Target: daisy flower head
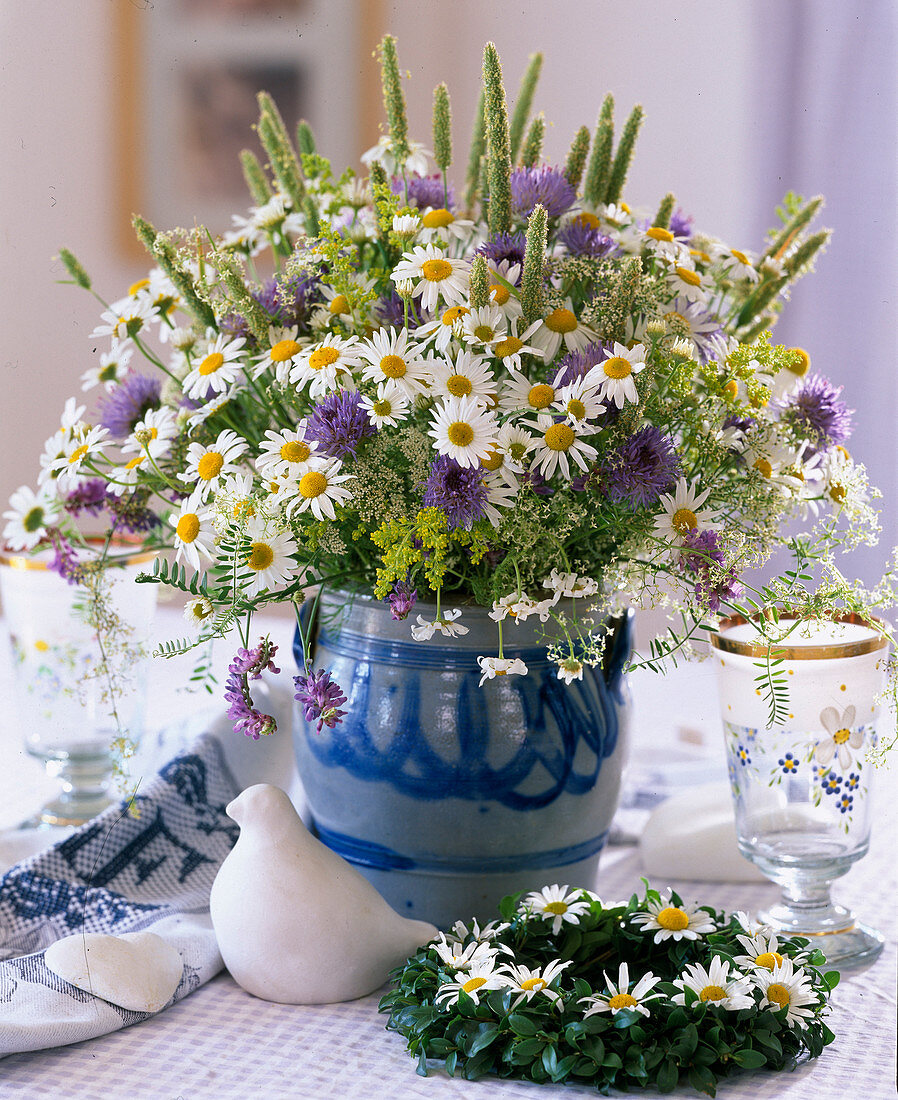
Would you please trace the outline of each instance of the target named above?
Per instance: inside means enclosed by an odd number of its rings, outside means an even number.
[[[269,331],[269,349],[261,355],[256,357],[253,378],[258,379],[266,370],[273,369],[278,382],[284,384],[288,381],[291,370],[306,346],[306,342],[299,339],[297,326],[287,328],[270,326]]]
[[[91,339],[110,337],[119,341],[132,339],[148,326],[155,316],[152,302],[147,297],[139,296],[135,298],[127,297],[115,303],[101,314],[101,324],[95,327],[90,334]]]
[[[523,910],[547,922],[551,922],[551,933],[556,936],[561,929],[563,923],[578,924],[581,916],[589,911],[589,902],[580,897],[580,891],[555,884],[530,893],[523,899],[521,906]]]
[[[706,302],[711,288],[708,279],[695,270],[691,261],[681,261],[680,263],[672,264],[666,272],[666,282],[671,291],[689,302]]]
[[[172,513],[169,517],[169,522],[173,526],[176,551],[176,561],[186,560],[195,571],[200,570],[200,554],[209,559],[213,557],[214,534],[211,510],[202,505],[198,497],[192,496],[182,502],[177,513]]]
[[[597,342],[599,338],[596,332],[580,322],[572,308],[572,300],[568,296],[562,305],[551,310],[543,319],[543,324],[531,337],[533,342],[542,352],[545,362],[553,360],[563,342],[567,351],[581,350],[591,343]]]
[[[3,533],[3,540],[13,550],[33,549],[45,535],[48,527],[55,525],[60,511],[60,501],[50,485],[42,484],[36,492],[26,486],[22,486],[10,496],[10,509],[3,513],[3,518],[7,520]]]
[[[427,434],[433,438],[435,448],[439,453],[452,458],[462,466],[477,466],[482,458],[487,458],[495,442],[499,424],[494,413],[484,410],[474,395],[466,397],[451,397],[435,406],[432,423]]]
[[[789,348],[789,357],[785,365],[776,374],[773,381],[772,398],[779,400],[798,389],[809,372],[811,362],[809,354],[805,349],[798,347]]]
[[[512,481],[500,473],[486,473],[482,480],[486,496],[483,506],[484,516],[496,529],[502,526],[502,511],[512,507],[517,497],[518,487],[516,480]]]
[[[489,285],[489,293],[490,303],[501,312],[506,321],[513,319],[521,319],[523,310],[519,296],[511,292],[505,283],[509,283],[516,287],[519,283],[521,272],[521,265],[516,263],[512,264],[506,259],[497,264],[489,264],[491,273],[499,277]]]
[[[655,519],[655,528],[660,535],[679,545],[688,534],[697,530],[715,529],[720,525],[715,522],[715,513],[711,510],[702,508],[710,493],[708,489],[699,492],[697,478],[688,483],[684,477],[679,477],[674,493],[662,494],[659,499],[665,511]]]
[[[454,923],[451,929],[452,933],[459,941],[463,941],[469,937],[479,942],[491,943],[504,931],[509,927],[508,922],[490,921],[481,928],[477,919],[473,918],[469,924],[459,920]],[[503,945],[497,945],[497,950],[509,952],[511,950]]]
[[[78,484],[82,476],[80,472],[84,463],[102,454],[106,447],[110,446],[109,433],[105,428],[93,427],[86,425],[80,425],[73,430],[69,439],[65,441],[62,454],[51,466],[51,473],[57,474],[57,484],[59,489],[67,489]]]
[[[210,600],[206,597],[197,597],[186,602],[183,612],[183,617],[194,631],[199,632],[206,623],[214,617],[214,609]]]
[[[482,673],[479,683],[481,687],[486,680],[509,675],[527,675],[528,671],[527,666],[521,658],[505,658],[486,656],[478,656],[477,660]]]
[[[642,232],[642,244],[646,251],[651,253],[663,261],[670,263],[689,260],[689,249],[682,241],[678,240],[670,229],[658,226],[650,226]]]
[[[263,478],[276,478],[282,476],[300,478],[310,469],[326,464],[326,459],[318,450],[318,441],[306,440],[306,425],[304,420],[294,428],[278,431],[268,430],[260,443],[259,452],[255,460],[256,469]]]
[[[101,353],[97,365],[82,374],[82,390],[86,391],[98,385],[102,385],[107,392],[111,392],[115,385],[123,379],[129,368],[129,364],[134,350],[133,344],[129,340],[121,341],[114,339],[109,352]]]
[[[513,316],[508,319],[508,328],[505,337],[493,345],[490,352],[493,357],[498,359],[510,370],[519,372],[522,368],[522,355],[542,356],[542,352],[538,345],[531,339],[543,328],[543,320],[537,320],[519,332],[523,322],[521,318]]]
[[[471,239],[475,231],[474,221],[460,218],[444,207],[427,207],[420,215],[420,227],[418,231],[418,238],[424,245],[445,242],[452,250],[459,245],[465,246]]]
[[[380,137],[377,144],[361,155],[362,162],[369,166],[375,162],[382,164],[388,175],[398,175],[404,171],[407,175],[426,176],[428,171],[429,163],[434,154],[422,144],[414,141],[406,142],[407,156],[401,163],[395,153],[391,136],[385,134]]]
[[[724,252],[721,262],[721,269],[732,281],[746,280],[753,283],[758,281],[760,276],[750,255],[738,249],[730,249]]]
[[[728,346],[721,320],[708,310],[702,302],[691,301],[679,295],[665,306],[661,315],[669,334],[675,337],[690,339],[696,349],[700,362],[706,363],[712,360],[722,362],[726,357]]]
[[[137,486],[140,470],[149,466],[146,453],[140,453],[122,465],[113,466],[108,473],[108,490],[115,496],[121,496],[134,492]]]
[[[559,468],[565,480],[570,480],[572,476],[569,460],[570,457],[582,471],[587,472],[591,462],[597,455],[596,449],[584,441],[591,431],[588,427],[578,429],[563,420],[558,422],[547,416],[540,416],[535,424],[526,424],[534,433],[534,465],[542,476],[548,480]]]
[[[203,500],[207,498],[209,493],[217,489],[225,476],[238,471],[238,461],[247,449],[247,441],[229,429],[224,429],[218,436],[214,442],[207,445],[194,442],[189,445],[187,455],[187,467],[184,473],[180,475],[180,480],[194,485]]]
[[[253,574],[245,592],[248,597],[289,584],[295,573],[295,561],[293,556],[297,553],[298,548],[289,531],[272,532],[268,521],[256,516],[247,523],[244,533],[250,542],[249,554],[242,563],[243,568],[247,569]]]
[[[150,409],[136,426],[128,439],[122,446],[123,453],[145,452],[154,460],[164,457],[170,452],[172,440],[178,435],[176,415],[172,409],[162,405],[159,409]]]
[[[783,964],[785,958],[779,950],[779,944],[777,936],[770,931],[766,933],[750,935],[737,935],[737,939],[747,954],[735,957],[734,963],[751,971],[761,969],[772,971]]]
[[[411,252],[406,252],[389,277],[396,283],[412,282],[412,297],[420,297],[422,308],[433,311],[441,300],[448,305],[461,305],[467,302],[470,265],[465,259],[451,258],[442,250],[432,245],[416,246]]]
[[[672,982],[680,991],[671,998],[672,1002],[682,1006],[687,1003],[687,991],[692,992],[699,1003],[710,1003],[719,1008],[734,1011],[755,1007],[756,1003],[751,992],[752,986],[748,979],[739,971],[730,972],[730,962],[715,955],[707,969],[699,964],[687,964],[681,977]]]
[[[524,1001],[529,1002],[538,995],[547,998],[557,1007],[562,1003],[562,995],[549,987],[571,963],[556,959],[551,961],[544,968],[532,968],[522,965],[513,965],[509,967],[507,977],[503,984],[519,994],[512,1002],[511,1009],[515,1008]]]
[[[567,422],[576,429],[581,428],[589,421],[593,421],[605,413],[606,407],[601,399],[597,388],[587,383],[586,379],[580,379],[570,384],[562,386],[557,392],[556,399],[552,407],[557,412],[564,416]],[[556,386],[560,380],[555,378]]]
[[[356,475],[340,473],[341,463],[335,460],[330,465],[309,469],[298,481],[295,486],[296,495],[287,510],[291,516],[296,512],[311,511],[317,520],[336,520],[335,504],[342,504],[353,497],[351,491],[344,484]]]
[[[483,406],[491,405],[495,397],[497,385],[493,371],[482,357],[466,349],[459,352],[454,359],[446,358],[432,358],[428,363],[431,381],[431,389],[435,396],[447,399],[451,397],[461,398],[473,396],[476,402]]]
[[[511,474],[518,474],[524,471],[526,456],[532,451],[534,444],[533,436],[523,428],[508,421],[500,428],[496,441],[495,453],[501,456],[502,461],[491,466],[489,462],[484,463],[487,469],[509,472]]]
[[[361,375],[364,380],[378,382],[392,381],[404,392],[409,400],[426,389],[429,376],[428,363],[422,354],[419,346],[410,342],[408,330],[404,327],[398,331],[385,327],[380,329],[358,347],[358,356],[365,364]]]
[[[506,412],[534,411],[537,415],[547,414],[557,399],[558,391],[554,385],[543,381],[533,382],[526,374],[516,369],[511,369],[502,386],[499,399],[499,407]]]
[[[668,938],[675,940],[686,939],[694,940],[717,929],[715,923],[705,911],[695,906],[687,906],[682,904],[672,904],[670,891],[666,899],[662,897],[659,901],[651,900],[647,901],[648,911],[635,913],[631,918],[632,923],[648,931],[655,931],[654,942],[659,943]]]
[[[478,1005],[480,995],[491,990],[501,988],[507,984],[505,969],[497,965],[497,956],[493,954],[489,956],[483,956],[466,971],[460,972],[458,981],[446,981],[440,987],[435,998],[435,1004],[451,1001],[457,1001],[462,993],[466,994],[474,1003]]]
[[[353,372],[362,362],[357,335],[344,338],[334,335],[327,335],[324,340],[311,347],[303,348],[293,362],[289,375],[289,382],[299,389],[309,384],[309,395],[315,399],[342,386],[354,388]]]
[[[585,377],[587,384],[599,387],[600,396],[606,401],[614,403],[619,410],[626,402],[639,403],[639,397],[633,377],[645,368],[645,346],[639,342],[630,348],[616,341],[613,345],[613,352],[590,370]]]
[[[567,684],[571,684],[575,680],[582,680],[584,665],[580,660],[570,654],[558,661],[557,668],[557,677],[562,680]]]
[[[557,569],[553,569],[548,577],[543,583],[543,587],[550,589],[554,594],[555,601],[561,598],[580,598],[595,595],[599,590],[599,583],[590,577],[580,576],[575,573],[559,573]]]
[[[210,331],[205,346],[197,354],[189,372],[182,382],[184,392],[191,398],[205,400],[211,392],[218,393],[225,393],[242,374],[242,366],[239,361],[243,353],[246,341],[244,337],[230,338],[223,333],[216,334]]]
[[[523,622],[532,615],[536,614],[542,622],[547,621],[552,607],[556,604],[555,598],[542,601],[536,601],[526,593],[512,592],[493,602],[489,617],[495,621],[502,621],[509,617],[516,623]]]
[[[414,640],[419,641],[429,640],[436,633],[449,637],[460,636],[468,633],[468,627],[457,621],[461,615],[461,609],[457,609],[443,610],[438,618],[428,621],[420,613],[417,617],[417,625],[411,625],[411,634]]]
[[[639,979],[631,989],[631,984],[627,962],[620,963],[616,983],[604,972],[606,991],[583,998],[577,1003],[589,1006],[583,1014],[584,1019],[594,1014],[610,1012],[613,1017],[623,1010],[637,1012],[645,1016],[651,1015],[646,1002],[663,997],[662,992],[652,993],[651,991],[661,978],[649,972]]]
[[[473,940],[464,946],[458,940],[448,941],[445,934],[441,932],[437,940],[432,943],[432,947],[446,968],[456,971],[470,971],[483,963],[494,962],[497,954],[496,949],[490,946],[488,942]]]
[[[432,340],[434,348],[444,355],[453,343],[462,339],[462,327],[464,319],[470,312],[467,306],[455,305],[447,308],[434,320],[422,325],[415,329],[414,336],[424,344]]]
[[[507,334],[505,319],[501,311],[493,305],[489,305],[471,309],[462,319],[462,337],[465,342],[473,346],[480,346],[486,349],[503,340]]]
[[[807,1026],[807,1021],[813,1018],[818,1000],[808,975],[800,968],[795,968],[791,959],[787,958],[771,970],[764,968],[756,970],[751,976],[753,982],[762,994],[761,1007],[776,1012],[786,1009],[785,1021],[789,1026],[803,1028]]]
[[[363,395],[360,399],[361,406],[365,409],[371,422],[375,428],[380,429],[386,426],[395,427],[408,416],[410,407],[409,396],[393,379],[378,383],[375,397]]]
[[[856,716],[856,707],[850,704],[840,713],[834,706],[827,706],[820,713],[820,722],[829,735],[819,740],[814,751],[814,759],[821,765],[828,766],[835,756],[838,760],[840,768],[843,772],[852,767],[853,759],[852,751],[862,747],[864,738],[863,729],[852,729]]]

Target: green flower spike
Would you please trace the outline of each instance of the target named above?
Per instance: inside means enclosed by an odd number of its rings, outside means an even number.
[[[486,259],[483,255],[477,253],[472,260],[469,278],[469,296],[471,308],[476,309],[489,305],[490,277]]]
[[[252,151],[246,149],[241,151],[240,158],[244,178],[253,201],[258,206],[264,205],[271,197],[272,193],[263,169],[258,159]]]
[[[279,111],[271,96],[265,92],[260,92],[257,97],[260,110],[258,129],[259,138],[269,158],[271,168],[282,190],[291,200],[295,209],[300,209],[305,188],[296,154]]]
[[[614,100],[610,92],[604,99],[597,124],[595,139],[584,186],[584,199],[590,206],[595,206],[603,202],[611,170],[611,159],[613,143],[613,120]]]
[[[577,132],[572,142],[565,165],[564,173],[568,181],[574,190],[578,189],[586,164],[591,138],[589,128],[583,125]]]
[[[485,96],[486,130],[488,157],[489,203],[489,229],[491,233],[510,232],[512,223],[510,178],[511,168],[510,144],[507,108],[500,61],[494,43],[488,43],[484,49],[483,76]]]
[[[172,243],[157,232],[149,222],[139,216],[136,216],[131,220],[139,238],[150,253],[154,256],[165,273],[171,280],[189,310],[204,327],[216,327],[216,319],[213,309],[198,294],[193,279],[187,270],[178,263],[176,252]]]
[[[545,120],[542,112],[532,120],[521,155],[521,163],[525,168],[537,167],[542,151],[545,128]]]
[[[383,96],[392,145],[392,152],[401,168],[410,153],[406,107],[402,91],[395,37],[388,35],[382,39],[380,50]]]
[[[435,162],[440,169],[443,177],[444,193],[444,207],[448,208],[448,188],[447,171],[452,162],[451,113],[448,89],[445,83],[441,83],[434,89],[433,108],[433,141]]]
[[[465,204],[468,211],[472,210],[480,189],[481,167],[481,161],[486,151],[485,124],[485,93],[481,88],[473,127],[466,179]]]
[[[510,155],[513,163],[516,159],[531,110],[535,91],[541,71],[544,56],[540,52],[530,55],[529,61],[521,82],[510,125]]]
[[[268,347],[270,316],[248,290],[242,266],[238,258],[232,254],[224,253],[213,253],[209,260],[218,271],[222,282],[228,293],[228,297],[237,312],[244,317],[251,331],[261,346]]]
[[[546,209],[541,204],[537,204],[529,217],[527,231],[524,264],[521,287],[521,296],[524,324],[528,326],[537,320],[541,319],[544,311],[544,269],[547,240],[548,219]]]
[[[300,156],[307,155],[314,155],[317,151],[316,143],[313,132],[307,120],[303,119],[297,124],[296,135],[296,141]]]
[[[675,197],[673,193],[668,192],[663,199],[660,205],[657,213],[652,223],[653,227],[668,229],[675,202]]]
[[[91,281],[89,276],[75,256],[67,249],[61,248],[59,252],[59,258],[76,284],[87,290],[91,290]]]
[[[612,164],[610,177],[604,199],[607,204],[619,202],[633,154],[636,139],[644,116],[642,105],[635,105],[626,123]]]

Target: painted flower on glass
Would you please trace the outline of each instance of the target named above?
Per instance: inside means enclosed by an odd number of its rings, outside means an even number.
[[[564,922],[574,924],[579,923],[580,917],[589,911],[589,902],[581,897],[581,891],[555,884],[529,894],[522,900],[521,908],[551,923],[551,933],[557,936]]]
[[[864,735],[862,729],[852,729],[856,716],[856,707],[850,704],[840,713],[835,707],[829,706],[823,709],[820,714],[820,722],[830,735],[818,741],[813,756],[821,765],[828,765],[836,756],[840,767],[845,772],[853,763],[852,749],[857,750],[863,745]]]

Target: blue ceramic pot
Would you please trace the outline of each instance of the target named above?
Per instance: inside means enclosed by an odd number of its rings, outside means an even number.
[[[367,877],[398,912],[447,927],[456,919],[492,919],[502,895],[556,883],[595,887],[598,862],[618,802],[629,714],[629,697],[623,672],[632,646],[632,612],[616,622],[603,669],[585,669],[582,681],[564,684],[546,654],[540,635],[552,626],[533,619],[519,625],[505,623],[505,656],[523,658],[530,674],[494,678],[481,686],[477,655],[496,653],[497,629],[484,608],[466,606],[460,620],[470,631],[462,637],[412,641],[408,622],[393,621],[387,605],[370,597],[330,591],[320,601],[312,667],[328,669],[347,697],[346,717],[333,729],[306,722],[296,706],[295,753],[316,835]],[[413,611],[433,619],[434,606],[418,603]],[[294,649],[301,668],[298,637]]]

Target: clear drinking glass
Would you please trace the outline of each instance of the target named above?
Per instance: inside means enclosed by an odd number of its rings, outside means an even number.
[[[844,967],[869,963],[882,951],[883,936],[859,923],[851,912],[831,901],[830,885],[868,851],[874,766],[868,756],[877,743],[876,728],[888,657],[888,640],[857,617],[846,614],[838,621],[800,622],[782,645],[773,650],[774,670],[783,674],[788,685],[787,720],[781,725],[767,726],[768,702],[757,678],[765,673],[767,652],[752,624],[737,616],[725,620],[712,639],[740,851],[783,889],[781,901],[758,917],[788,935],[806,936],[826,954],[828,962]]]
[[[123,733],[136,745],[143,731],[145,700],[147,642],[156,601],[156,585],[134,583],[134,579],[155,556],[152,552],[121,553],[114,556],[107,572],[110,583],[109,608],[122,622],[123,630],[104,637],[105,666],[102,659],[100,638],[83,616],[88,594],[82,586],[71,584],[47,567],[51,554],[33,556],[0,552],[0,595],[12,656],[15,713],[28,753],[42,761],[48,773],[60,782],[60,793],[22,827],[81,825],[111,804],[110,787],[115,765],[114,742]]]

